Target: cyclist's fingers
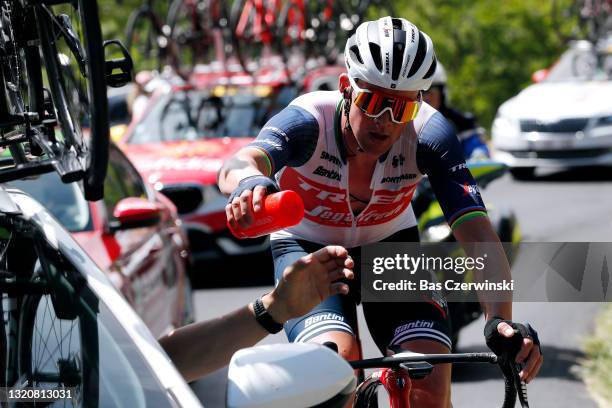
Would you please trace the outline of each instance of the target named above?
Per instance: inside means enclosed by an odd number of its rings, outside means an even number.
[[[241,225],[245,227],[251,224],[253,220],[252,203],[252,192],[249,190],[245,190],[240,196],[240,210],[242,217],[239,221],[242,221]]]
[[[333,270],[329,273],[328,278],[329,281],[335,281],[341,279],[353,279],[354,275],[353,271],[349,269],[345,268],[341,268]]]
[[[541,355],[536,346],[525,362],[519,374],[522,380],[527,381],[533,378],[537,374],[537,370],[539,370],[539,365]]]
[[[241,227],[247,227],[244,223],[241,207],[241,198],[239,197],[235,197],[231,203],[231,208],[233,215],[233,217],[237,225]]]
[[[252,201],[254,212],[259,212],[263,207],[263,202],[267,191],[265,187],[261,186],[256,186],[253,191],[253,197]]]
[[[228,204],[225,206],[226,218],[228,222],[232,228],[235,228],[237,224],[236,223],[232,209],[232,205],[230,204]]]
[[[312,256],[322,263],[326,263],[326,262],[338,259],[343,259],[348,256],[348,252],[344,247],[334,245],[330,245],[320,249],[312,254]]]
[[[530,354],[532,352],[533,346],[534,344],[532,339],[525,337],[527,338],[523,338],[523,340],[520,351],[519,352],[516,357],[515,361],[518,363],[524,362]]]
[[[540,354],[538,358],[534,368],[529,374],[526,380],[527,384],[531,381],[536,377],[540,370],[543,364],[543,356]]]

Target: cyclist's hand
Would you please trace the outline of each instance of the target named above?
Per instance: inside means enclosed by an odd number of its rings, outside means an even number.
[[[538,373],[543,363],[543,357],[537,332],[533,328],[530,324],[521,324],[495,317],[487,321],[484,331],[486,342],[490,349],[498,356],[506,355],[515,356],[514,361],[522,365],[522,369],[519,373],[521,380],[529,383]]]
[[[275,320],[280,323],[284,323],[288,320],[305,314],[328,297],[337,294],[347,294],[349,290],[347,283],[337,281],[343,279],[353,279],[354,275],[353,269],[354,263],[347,250],[340,246],[327,246],[313,253],[306,255],[284,270],[282,279],[278,283],[275,289],[269,294],[272,300],[270,306],[266,308]]]
[[[228,198],[228,202],[225,208],[227,220],[233,228],[246,228],[254,221],[254,214],[263,208],[263,200],[266,195],[280,191],[279,187],[273,179],[262,175],[257,175],[244,178],[240,181],[238,186]]]

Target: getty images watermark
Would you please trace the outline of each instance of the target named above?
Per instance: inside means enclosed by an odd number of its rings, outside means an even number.
[[[361,286],[362,300],[369,302],[421,302],[426,297],[436,296],[450,302],[481,301],[503,301],[507,300],[532,302],[549,301],[584,301],[595,302],[612,300],[612,285],[606,259],[612,259],[612,243],[533,243],[503,244],[503,253],[496,243],[474,243],[463,247],[456,243],[379,243],[363,247],[361,257]],[[506,261],[511,269],[499,268]]]

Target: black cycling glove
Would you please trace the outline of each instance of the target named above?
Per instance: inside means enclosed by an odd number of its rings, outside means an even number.
[[[524,338],[527,337],[531,338],[542,354],[540,343],[536,330],[528,323],[523,324],[514,322],[497,317],[493,317],[486,322],[484,330],[484,334],[487,346],[497,355],[501,357],[508,358],[513,362],[520,349]],[[503,321],[519,332],[509,338],[502,336],[497,330],[497,325]]]
[[[262,186],[266,188],[267,194],[270,194],[281,191],[278,185],[272,178],[261,175],[256,175],[254,176],[250,176],[243,179],[239,182],[238,186],[231,194],[228,199],[228,204],[230,204],[235,197],[239,197],[243,191],[248,190],[252,191],[258,186]]]

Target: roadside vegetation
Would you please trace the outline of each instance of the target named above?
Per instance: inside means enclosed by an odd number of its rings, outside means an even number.
[[[596,326],[593,336],[584,341],[584,350],[587,358],[583,363],[583,375],[588,388],[590,392],[601,407],[612,408],[612,305],[609,305],[595,318]]]

